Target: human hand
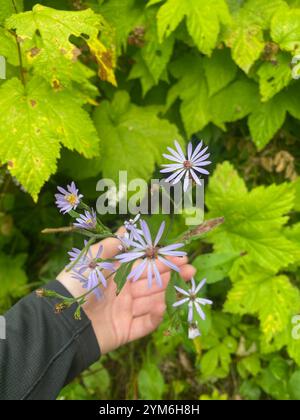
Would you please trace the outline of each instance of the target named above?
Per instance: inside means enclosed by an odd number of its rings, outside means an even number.
[[[165,301],[165,292],[171,276],[170,269],[158,261],[157,266],[162,276],[163,286],[158,288],[154,280],[151,288],[148,287],[147,272],[136,282],[127,281],[120,294],[116,295],[116,285],[112,278],[109,279],[108,285],[102,298],[98,301],[94,295],[90,295],[88,301],[83,307],[85,313],[91,321],[102,354],[109,352],[127,343],[145,336],[151,333],[158,327],[162,320],[166,308]],[[72,295],[77,298],[87,292],[81,285],[80,282],[73,278],[70,272],[64,270],[57,278]],[[170,258],[170,260],[180,268],[180,274],[183,279],[187,281],[191,279],[195,274],[195,268],[188,264],[188,260],[186,257],[178,258]],[[101,242],[104,248],[102,258],[107,259],[111,259],[119,253],[119,249],[120,241],[112,237]],[[99,244],[91,246],[92,253],[96,255]]]

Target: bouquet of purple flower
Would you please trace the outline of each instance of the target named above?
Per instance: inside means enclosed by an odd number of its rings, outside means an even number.
[[[223,221],[209,222],[183,233],[179,240],[174,243],[162,243],[167,224],[163,222],[157,232],[151,232],[147,223],[139,214],[124,223],[126,231],[123,235],[115,235],[100,219],[95,210],[83,202],[83,197],[73,181],[67,188],[58,187],[58,192],[55,196],[58,209],[64,214],[68,213],[74,220],[72,231],[79,233],[87,237],[81,250],[76,248],[69,251],[70,263],[66,270],[71,271],[74,281],[79,281],[87,291],[82,297],[72,299],[45,291],[48,296],[59,298],[62,302],[56,307],[57,312],[71,306],[75,302],[79,305],[74,316],[79,319],[81,307],[93,292],[99,300],[103,295],[111,276],[117,284],[117,294],[127,281],[137,282],[145,272],[147,273],[148,287],[152,288],[153,279],[158,287],[162,287],[162,279],[157,266],[158,262],[169,268],[176,274],[180,270],[168,257],[183,257],[188,254],[183,249],[195,237],[201,235],[201,229],[206,232]],[[170,154],[163,154],[164,157],[172,162],[164,165],[161,172],[169,175],[165,182],[175,185],[183,181],[183,188],[185,192],[193,185],[201,185],[200,176],[209,174],[205,167],[212,163],[208,160],[210,155],[207,151],[207,147],[203,148],[203,142],[198,143],[195,148],[189,142],[186,154],[176,140],[174,149],[168,148]],[[198,296],[205,283],[204,279],[197,285],[193,278],[191,286],[188,290],[175,283],[178,276],[174,275],[169,286],[174,291],[184,296],[180,300],[172,304],[173,311],[177,308],[184,308],[186,303],[188,335],[192,339],[200,335],[195,314],[204,320],[206,315],[203,309],[206,305],[211,305],[213,301]],[[119,248],[120,252],[113,260],[102,259],[103,245],[99,245],[96,255],[91,253],[91,245],[102,239],[111,237],[118,238],[120,242]]]

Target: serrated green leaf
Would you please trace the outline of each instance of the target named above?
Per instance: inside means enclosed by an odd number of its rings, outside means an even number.
[[[157,31],[157,23],[155,17],[155,11],[150,10],[145,14],[146,23],[145,30],[146,28],[145,40],[145,44],[141,50],[141,54],[147,66],[149,71],[153,78],[156,84],[157,84],[166,68],[167,65],[171,57],[173,51],[173,47],[175,39],[171,34],[167,39],[160,43],[158,38]]]
[[[170,71],[179,81],[171,87],[168,93],[167,102],[167,108],[179,97],[182,101],[180,108],[180,110],[186,132],[189,136],[203,129],[210,121],[211,117],[208,93],[208,89],[203,68],[203,61],[201,57],[197,55],[187,55],[185,58],[171,64]],[[190,71],[186,71],[187,67]]]
[[[234,14],[233,24],[227,31],[225,38],[226,45],[231,48],[234,61],[238,64],[241,69],[248,73],[255,61],[258,60],[264,48],[264,39],[263,30],[268,29],[272,17],[277,11],[286,6],[285,2],[282,0],[247,0],[242,7],[238,8]]]
[[[135,62],[129,74],[128,79],[129,80],[139,79],[142,86],[143,97],[147,94],[149,90],[157,84],[148,67],[140,51],[133,57]],[[163,80],[168,81],[168,76],[166,70],[160,75],[160,79]]]
[[[281,95],[279,94],[267,102],[260,104],[251,114],[248,119],[248,124],[252,138],[254,142],[259,150],[263,149],[272,139],[274,136],[282,126],[285,120],[286,116],[286,109],[285,104]]]
[[[282,50],[289,51],[295,53],[300,50],[300,9],[288,9],[287,7],[283,10],[279,10],[274,16],[272,20],[271,29],[271,36],[274,41],[279,44],[279,45]]]
[[[217,43],[218,37],[222,24],[227,24],[230,20],[230,14],[226,2],[223,0],[215,0],[213,8],[209,0],[190,0],[187,2],[179,0],[168,0],[165,4],[161,6],[157,15],[158,25],[158,34],[161,41],[172,33],[181,21],[186,17],[188,31],[200,51],[205,54],[210,55]]]
[[[194,260],[193,264],[197,270],[197,275],[201,278],[206,278],[208,284],[212,284],[220,281],[224,279],[228,276],[233,264],[241,255],[240,253],[236,253],[224,252],[225,253],[220,253],[204,254],[198,257]]]
[[[299,290],[292,285],[287,276],[271,276],[265,277],[265,274],[256,270],[253,274],[250,274],[238,281],[234,283],[233,287],[230,291],[227,298],[224,309],[229,312],[243,315],[248,314],[257,315],[260,321],[262,331],[267,342],[269,342],[279,333],[286,330],[291,320],[292,316],[296,313],[300,306],[300,295]]]
[[[232,122],[243,118],[256,108],[259,102],[259,95],[257,85],[250,80],[242,79],[243,80],[238,80],[232,83],[211,98],[210,106],[214,123],[222,126],[224,122]],[[227,106],[224,106],[225,102]]]
[[[106,25],[102,17],[96,14],[90,9],[77,12],[57,10],[37,4],[31,11],[13,15],[6,22],[6,28],[15,30],[22,44],[22,49],[26,52],[26,56],[28,65],[33,66],[35,73],[46,78],[54,87],[58,87],[62,84],[66,86],[73,80],[81,84],[83,83],[88,84],[87,77],[91,77],[94,73],[78,61],[78,56],[82,53],[70,40],[71,35],[78,37],[84,36],[92,52],[96,56],[100,66],[100,77],[115,84],[113,71],[114,67],[113,50],[113,46],[109,45],[107,49],[98,39],[98,33],[101,29],[103,35],[107,38],[106,34],[107,30]]]
[[[210,235],[209,240],[213,242],[217,252],[247,252],[252,259],[262,266],[274,272],[294,262],[298,253],[298,247],[286,238],[281,231],[282,227],[288,219],[285,215],[293,208],[295,194],[292,184],[272,185],[268,187],[260,186],[247,193],[243,182],[229,163],[225,163],[218,166],[210,182],[206,198],[206,202],[210,210],[209,217],[217,217],[221,215],[225,217],[225,223]]]
[[[69,92],[55,92],[41,78],[34,78],[24,87],[18,79],[12,79],[3,84],[0,89],[0,106],[2,110],[0,117],[0,159],[2,163],[10,162],[9,168],[11,172],[31,195],[36,201],[39,191],[45,182],[56,169],[56,162],[59,156],[60,143],[72,150],[76,150],[87,157],[92,157],[98,154],[98,139],[96,131],[87,113],[81,109],[80,105]]]
[[[291,62],[291,57],[287,54],[281,53],[276,56],[276,62],[264,62],[260,67],[257,73],[259,77],[260,91],[261,96],[263,102],[267,101],[279,92],[288,85],[292,79],[292,74],[290,66]]]
[[[151,107],[139,107],[130,103],[129,95],[126,92],[120,91],[116,93],[113,102],[104,101],[96,110],[94,114],[94,121],[102,141],[102,154],[103,158],[101,166],[104,177],[118,181],[118,172],[120,169],[128,171],[128,179],[131,180],[137,178],[150,179],[156,164],[160,164],[163,160],[161,151],[171,144],[177,137],[181,142],[181,138],[175,126],[157,116],[158,110]]]
[[[211,96],[219,91],[228,85],[232,81],[235,79],[237,72],[237,67],[230,57],[230,53],[228,49],[223,49],[221,50],[215,50],[212,56],[209,58],[206,57],[203,62],[203,65],[208,86],[209,96]]]

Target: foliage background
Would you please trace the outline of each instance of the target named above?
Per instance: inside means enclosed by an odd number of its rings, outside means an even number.
[[[300,51],[300,1],[296,0],[89,0],[45,0],[38,3],[58,10],[66,10],[64,14],[38,6],[34,0],[0,0],[0,54],[7,58],[7,81],[0,81],[0,307],[2,313],[29,291],[54,278],[66,263],[66,253],[78,240],[68,236],[42,236],[41,229],[62,226],[65,222],[54,207],[53,196],[57,184],[63,185],[74,179],[92,204],[97,199],[96,182],[102,176],[116,179],[118,170],[128,170],[129,178],[142,177],[148,180],[158,171],[162,150],[175,139],[203,138],[209,145],[214,164],[206,196],[207,217],[225,216],[225,225],[193,244],[189,251],[200,278],[208,277],[207,294],[216,302],[206,322],[201,324],[203,337],[189,342],[183,334],[170,331],[167,322],[153,335],[105,357],[63,391],[60,398],[69,399],[181,398],[200,399],[300,399],[300,341],[292,338],[292,318],[300,312],[299,278],[300,244],[300,188],[299,173],[300,81],[292,78],[292,60]],[[178,216],[172,229],[173,236],[182,228],[182,218]],[[106,222],[116,228],[123,221],[108,216]],[[158,218],[151,218],[151,224],[158,225]]]

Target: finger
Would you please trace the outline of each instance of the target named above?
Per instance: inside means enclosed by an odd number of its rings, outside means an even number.
[[[179,269],[188,262],[188,258],[186,257],[168,257],[167,259],[178,267]],[[162,274],[172,271],[170,270],[172,269],[157,259],[155,262],[159,272]],[[143,279],[148,277],[148,267],[146,267],[146,268],[140,277],[140,279]],[[139,265],[143,261],[140,259],[134,263],[133,268],[133,269]]]
[[[166,272],[161,275],[162,281],[162,287],[157,285],[153,277],[152,285],[149,289],[148,280],[146,279],[140,279],[133,283],[132,281],[128,281],[126,285],[127,289],[126,291],[127,293],[129,288],[131,294],[134,299],[155,294],[160,293],[166,289],[170,280],[171,274],[170,272]],[[181,267],[180,274],[185,281],[190,280],[196,272],[196,270],[192,265],[186,264]]]
[[[165,309],[165,292],[163,291],[164,292],[157,293],[153,295],[139,298],[134,300],[133,305],[133,317],[138,317],[149,314],[150,313],[154,311],[155,313],[157,308],[162,309],[163,304],[164,306],[164,311]]]
[[[182,266],[180,270],[180,277],[186,281],[192,280],[190,279],[195,276],[197,271],[192,265],[188,264]]]
[[[143,337],[149,334],[155,330],[163,320],[164,307],[163,304],[161,309],[158,308],[157,312],[155,313],[145,315],[134,319],[132,323],[131,330],[129,336],[129,342]]]
[[[120,240],[116,238],[107,238],[98,243],[93,245],[91,249],[93,255],[96,255],[100,245],[104,246],[103,247],[103,252],[101,257],[104,259],[110,259],[114,257],[120,253],[121,252],[119,248],[121,244]],[[117,231],[116,235],[121,235],[125,233],[126,229],[122,227]]]
[[[153,283],[151,287],[149,287],[148,282],[149,281],[145,279],[141,279],[136,282],[128,281],[127,285],[130,290],[131,296],[135,299],[143,297],[148,297],[155,294],[163,292],[166,288],[169,282],[171,275],[170,271],[161,275],[162,283],[162,287],[158,286],[156,283],[154,277],[153,279]]]

